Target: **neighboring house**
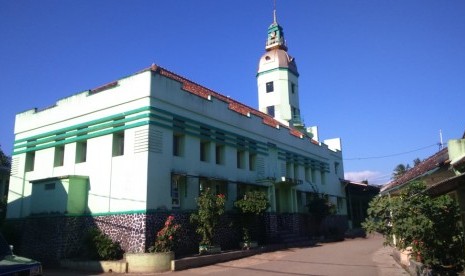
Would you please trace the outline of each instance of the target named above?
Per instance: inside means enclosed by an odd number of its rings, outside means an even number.
[[[448,148],[443,148],[443,149],[434,154],[407,171],[401,176],[381,188],[380,193],[385,194],[389,193],[394,194],[398,193],[400,189],[407,185],[414,180],[424,181],[426,186],[429,187],[441,181],[450,178],[455,174],[449,170],[449,166],[448,162],[449,158]]]
[[[357,182],[345,181],[345,188],[347,207],[348,216],[349,224],[350,228],[360,228],[362,222],[364,222],[367,216],[367,211],[370,202],[373,198],[379,194],[380,188],[379,186],[370,185],[366,182]]]
[[[226,195],[228,209],[232,209],[233,202],[249,190],[261,190],[267,193],[271,203],[270,212],[296,214],[304,209],[311,192],[325,193],[339,207],[339,214],[346,215],[344,187],[341,183],[344,173],[340,139],[318,141],[318,136],[308,133],[300,119],[298,72],[294,58],[288,55],[282,29],[275,20],[268,30],[266,51],[261,58],[257,75],[259,106],[260,111],[200,85],[166,69],[155,65],[106,85],[59,100],[54,106],[43,110],[33,109],[16,115],[12,175],[10,181],[7,218],[21,218],[39,214],[54,214],[111,216],[107,225],[121,222],[123,216],[125,225],[131,225],[152,210],[191,210],[196,208],[196,199],[201,191],[207,188]],[[133,251],[142,251],[144,246],[137,235],[127,248]],[[147,233],[148,223],[142,225],[141,233]],[[125,215],[135,213],[140,217],[134,218]]]
[[[461,209],[462,218],[462,222],[465,223],[465,133],[461,139],[448,140],[448,147],[439,151],[408,171],[402,177],[381,188],[381,194],[395,193],[413,180],[419,180],[424,181],[427,187],[425,192],[433,196],[448,194],[452,197],[457,200]]]

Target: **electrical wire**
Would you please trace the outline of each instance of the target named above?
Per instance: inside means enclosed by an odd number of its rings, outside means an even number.
[[[434,146],[438,146],[438,142],[434,144],[430,145],[416,149],[399,153],[387,155],[379,156],[364,157],[346,158],[342,159],[345,160],[362,160],[375,159],[379,159],[391,157],[398,156],[414,152],[422,150],[433,147]]]

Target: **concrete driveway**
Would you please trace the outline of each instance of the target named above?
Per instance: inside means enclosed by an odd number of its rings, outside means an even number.
[[[365,239],[359,238],[351,240],[349,239],[342,242],[320,244],[319,246],[304,248],[293,248],[285,250],[261,254],[239,260],[198,268],[181,271],[172,273],[174,275],[219,275],[223,276],[234,275],[349,275],[410,275],[396,263],[391,256],[392,249],[387,247],[383,247],[383,238],[379,235],[372,235]]]
[[[353,239],[348,239],[341,242],[320,244],[314,247],[296,248],[266,253],[261,254],[233,261],[197,268],[174,272],[170,272],[162,273],[161,275],[183,276],[186,275],[218,275],[222,276],[237,275],[308,275],[346,275],[369,276],[380,275],[384,276],[391,275],[409,275],[406,271],[399,266],[394,260],[391,255],[392,249],[388,247],[383,247],[383,238],[379,235],[371,235],[365,239],[361,238]],[[90,273],[75,272],[63,270],[53,270],[49,271],[45,270],[43,275],[115,275],[115,273],[94,274]],[[152,274],[120,274],[123,275],[154,275]]]

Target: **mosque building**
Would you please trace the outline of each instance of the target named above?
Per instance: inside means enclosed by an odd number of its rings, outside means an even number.
[[[128,213],[143,216],[157,210],[184,211],[196,209],[196,199],[204,189],[209,188],[227,197],[227,209],[232,209],[234,202],[250,189],[267,192],[271,205],[268,212],[276,215],[308,212],[305,206],[312,193],[327,194],[341,216],[347,214],[343,183],[344,172],[340,138],[319,141],[316,127],[306,128],[301,119],[299,75],[295,59],[289,55],[283,29],[277,22],[275,14],[273,22],[268,29],[265,52],[260,58],[257,75],[258,95],[258,110],[198,84],[163,67],[155,65],[97,88],[79,93],[59,100],[51,107],[41,110],[33,109],[17,114],[15,125],[15,139],[9,190],[7,218],[24,218],[32,215],[63,214],[70,216],[86,215],[114,220],[124,217],[125,223],[131,223]],[[128,242],[133,250],[140,250],[141,245]]]

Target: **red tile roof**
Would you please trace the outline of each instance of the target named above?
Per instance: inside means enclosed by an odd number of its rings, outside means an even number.
[[[156,65],[153,65],[149,68],[141,71],[141,72],[149,70],[179,82],[182,84],[182,89],[193,94],[206,99],[210,99],[213,97],[224,102],[228,103],[229,109],[234,111],[245,116],[249,116],[252,114],[261,118],[263,123],[272,127],[275,128],[281,127],[289,129],[290,134],[296,137],[301,138],[305,136],[303,133],[296,129],[285,125],[281,123],[269,115],[259,111],[246,105],[200,85],[176,74],[161,67]],[[310,139],[312,143],[317,145],[319,144],[317,141]]]
[[[442,166],[449,158],[448,151],[447,147],[440,151],[421,162],[406,172],[400,177],[398,179],[394,180],[382,187],[381,192],[388,191],[386,190],[391,190],[397,187],[407,183],[412,180],[434,169]]]

